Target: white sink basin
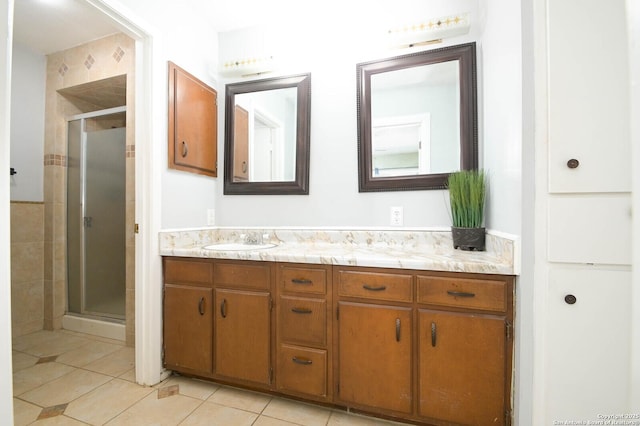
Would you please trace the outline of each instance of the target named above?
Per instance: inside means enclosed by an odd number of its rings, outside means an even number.
[[[258,250],[262,250],[271,248],[276,247],[276,244],[269,243],[257,244],[252,244],[229,242],[231,243],[219,243],[202,247],[207,250],[224,251],[241,251]]]

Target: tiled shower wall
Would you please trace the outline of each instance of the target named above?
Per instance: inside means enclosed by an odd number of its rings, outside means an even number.
[[[123,34],[116,34],[67,50],[49,55],[47,59],[47,70],[45,122],[44,171],[44,329],[60,329],[66,305],[66,182],[67,148],[67,118],[73,115],[102,108],[80,109],[81,102],[71,103],[60,94],[58,90],[126,74],[126,103],[127,107],[126,122],[126,236],[126,344],[134,346],[135,303],[134,298],[134,263],[135,180],[135,131],[134,126],[135,118],[134,89],[135,41]]]
[[[12,320],[12,336],[16,337],[43,329],[44,317],[43,303],[44,299],[43,283],[44,279],[44,202],[10,202],[11,240],[11,298]]]

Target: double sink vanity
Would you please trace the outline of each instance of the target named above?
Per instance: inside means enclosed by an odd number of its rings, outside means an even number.
[[[423,424],[505,425],[511,422],[514,278],[515,240],[487,234],[487,252],[466,252],[452,249],[451,232],[420,230],[240,229],[222,228],[161,231],[160,246],[164,271],[164,367],[179,373],[375,415]]]
[[[160,245],[164,274],[163,362],[166,368],[179,373],[383,417],[434,425],[507,425],[511,423],[515,259],[516,241],[489,233],[484,252],[454,251],[450,231],[419,230],[206,228],[160,232]],[[475,43],[470,43],[357,64],[358,166],[359,192],[445,189],[449,172],[478,168],[478,140]],[[224,195],[309,195],[311,74],[300,75],[226,84],[225,94]],[[217,177],[215,93],[170,63],[170,167]],[[213,117],[194,122],[194,108],[199,106]],[[271,147],[268,156],[261,148]]]

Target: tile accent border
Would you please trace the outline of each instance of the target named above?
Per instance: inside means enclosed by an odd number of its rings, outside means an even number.
[[[40,420],[59,416],[63,414],[69,404],[67,403],[61,404],[55,406],[43,408],[40,414],[36,420]]]

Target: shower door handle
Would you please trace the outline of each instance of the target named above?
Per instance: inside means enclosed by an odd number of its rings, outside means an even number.
[[[84,227],[88,228],[92,227],[92,217],[88,216],[85,216],[84,219]]]

